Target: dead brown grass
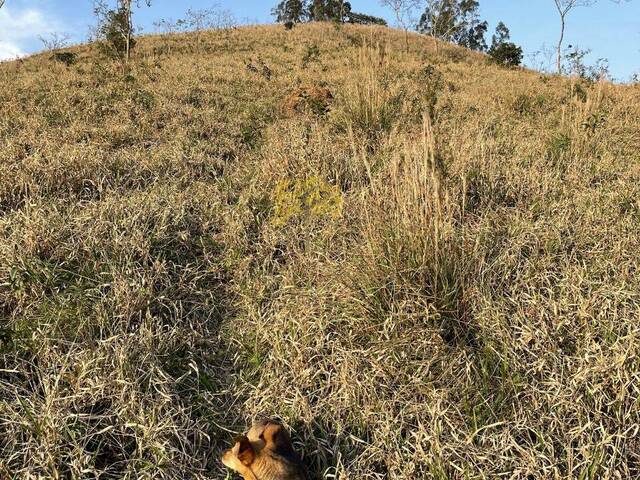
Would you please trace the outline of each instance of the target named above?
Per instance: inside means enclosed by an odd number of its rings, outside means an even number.
[[[287,31],[278,27],[250,27],[232,31],[144,39],[129,70],[101,58],[93,46],[77,48],[78,61],[70,68],[43,55],[0,67],[0,479],[219,478],[226,474],[216,459],[233,434],[261,415],[280,417],[293,429],[296,446],[317,478],[400,479],[540,478],[620,479],[640,476],[640,354],[638,255],[640,248],[640,89],[608,84],[589,84],[490,65],[483,57],[444,46],[436,56],[430,40],[412,35],[407,53],[402,34],[389,29],[313,24]],[[329,112],[287,115],[280,106],[298,85],[325,85],[335,98]],[[313,61],[301,62],[313,44],[319,50]]]
[[[322,114],[327,113],[333,100],[333,96],[328,88],[313,86],[297,87],[290,93],[285,98],[283,102],[283,111],[288,114],[309,112],[313,113]]]

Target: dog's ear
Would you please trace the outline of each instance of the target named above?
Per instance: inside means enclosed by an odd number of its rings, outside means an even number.
[[[278,423],[270,423],[264,428],[263,435],[266,447],[278,452],[288,452],[292,450],[292,443],[288,432],[284,426]]]
[[[236,444],[234,448],[236,451],[236,455],[239,461],[246,466],[250,466],[255,459],[255,452],[251,443],[246,436],[241,436],[236,439]]]

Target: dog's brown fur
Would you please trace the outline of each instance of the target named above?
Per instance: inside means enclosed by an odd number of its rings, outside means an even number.
[[[247,434],[237,438],[234,446],[223,454],[222,461],[224,465],[242,475],[245,480],[308,480],[307,475],[300,459],[293,449],[289,434],[284,426],[275,421],[267,420],[253,425]]]

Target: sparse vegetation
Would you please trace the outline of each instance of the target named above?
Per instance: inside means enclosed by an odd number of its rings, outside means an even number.
[[[63,48],[67,46],[71,38],[69,34],[60,32],[52,32],[45,36],[39,36],[39,39],[43,45],[44,49],[48,51],[58,50]]]
[[[495,65],[483,55],[446,44],[437,56],[430,37],[374,26],[304,23],[288,31],[277,25],[138,38],[128,67],[98,54],[93,45],[71,47],[69,63],[48,53],[0,64],[0,479],[225,479],[218,455],[254,417],[276,416],[291,426],[296,446],[316,479],[623,479],[640,477],[640,334],[636,320],[640,315],[640,155],[638,87],[552,76]],[[314,44],[321,54],[300,65]]]
[[[562,70],[568,74],[590,82],[594,82],[607,79],[610,77],[608,60],[602,58],[598,59],[593,65],[588,65],[584,59],[591,53],[591,50],[584,50],[577,46],[570,46],[565,56],[565,62]]]

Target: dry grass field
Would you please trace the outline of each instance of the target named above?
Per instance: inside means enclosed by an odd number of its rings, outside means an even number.
[[[129,68],[103,57],[95,46],[76,47],[77,61],[68,66],[46,54],[0,65],[0,479],[231,479],[217,458],[254,417],[273,416],[284,420],[315,479],[628,479],[640,476],[640,87],[586,82],[493,66],[484,56],[444,45],[436,56],[431,39],[414,35],[406,52],[402,33],[383,28],[310,24],[289,31],[274,25],[168,37],[142,37]]]

